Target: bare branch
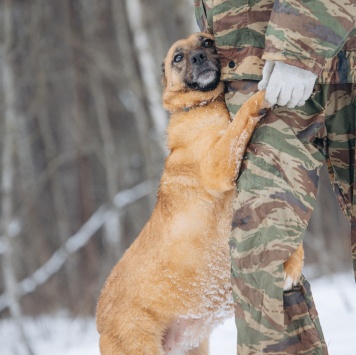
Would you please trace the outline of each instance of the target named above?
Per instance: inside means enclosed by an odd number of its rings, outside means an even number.
[[[43,284],[62,267],[70,255],[83,248],[111,215],[112,209],[103,204],[77,232],[66,241],[49,259],[30,276],[18,283],[18,297],[21,297],[34,291],[39,286]],[[129,205],[147,195],[151,192],[149,181],[145,181],[131,188],[119,192],[114,198],[114,205],[118,208],[123,208]],[[0,311],[1,311],[10,305],[10,300],[7,293],[0,296]]]

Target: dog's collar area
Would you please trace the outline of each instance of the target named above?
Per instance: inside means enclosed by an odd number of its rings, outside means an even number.
[[[196,91],[192,90],[184,91],[171,91],[166,88],[163,94],[163,107],[171,113],[184,112],[186,113],[195,108],[203,107],[208,105],[213,102],[220,101],[224,101],[224,86],[223,82],[220,82],[216,89],[211,91],[205,92]]]
[[[184,112],[188,112],[192,109],[199,107],[205,106],[214,101],[216,100],[211,100],[213,101],[206,101],[202,102],[195,106],[185,107],[183,109]]]
[[[194,106],[189,106],[182,108],[183,113],[184,112],[188,112],[193,109],[199,107],[206,106],[211,103],[215,101],[223,101],[224,99],[224,95],[222,94],[217,97],[212,99],[212,100],[203,101],[198,104]]]

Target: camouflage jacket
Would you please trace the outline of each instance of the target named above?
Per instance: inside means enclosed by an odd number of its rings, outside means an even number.
[[[217,48],[221,59],[223,80],[237,80],[241,79],[260,80],[264,63],[263,60],[278,60],[313,72],[318,75],[319,83],[345,83],[356,82],[356,31],[355,27],[356,7],[356,0],[221,0],[194,0],[196,17],[201,31],[214,33]]]

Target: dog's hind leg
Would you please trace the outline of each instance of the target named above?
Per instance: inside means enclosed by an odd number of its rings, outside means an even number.
[[[303,244],[301,243],[296,250],[284,264],[284,291],[292,289],[292,287],[297,285],[300,279],[302,273],[304,257],[304,253]]]
[[[120,350],[120,344],[118,340],[113,336],[107,335],[108,334],[104,334],[100,336],[99,346],[100,348],[100,354],[103,355],[113,355],[115,354],[120,355],[124,355],[124,352]]]
[[[100,351],[101,355],[136,355],[140,354],[145,355],[163,355],[164,353],[161,344],[161,339],[153,334],[150,334],[146,332],[137,331],[137,332],[130,334],[130,336],[124,339],[119,339],[112,335],[106,334],[102,334],[100,338]]]

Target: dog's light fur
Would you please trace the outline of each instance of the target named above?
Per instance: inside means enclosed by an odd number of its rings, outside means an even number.
[[[266,106],[263,92],[257,93],[244,104],[231,123],[223,98],[223,84],[219,83],[216,88],[208,91],[190,90],[184,84],[181,71],[172,64],[172,59],[177,48],[181,49],[188,59],[179,65],[189,69],[189,54],[201,46],[201,38],[213,38],[206,34],[196,34],[174,44],[166,57],[164,78],[165,86],[163,97],[165,107],[172,112],[167,132],[170,154],[167,158],[158,193],[157,203],[151,217],[138,237],[112,271],[102,291],[97,308],[97,324],[100,335],[100,351],[106,355],[135,355],[184,354],[208,354],[208,337],[213,327],[234,311],[230,288],[230,263],[228,245],[232,212],[231,206],[238,169],[249,139]]]

